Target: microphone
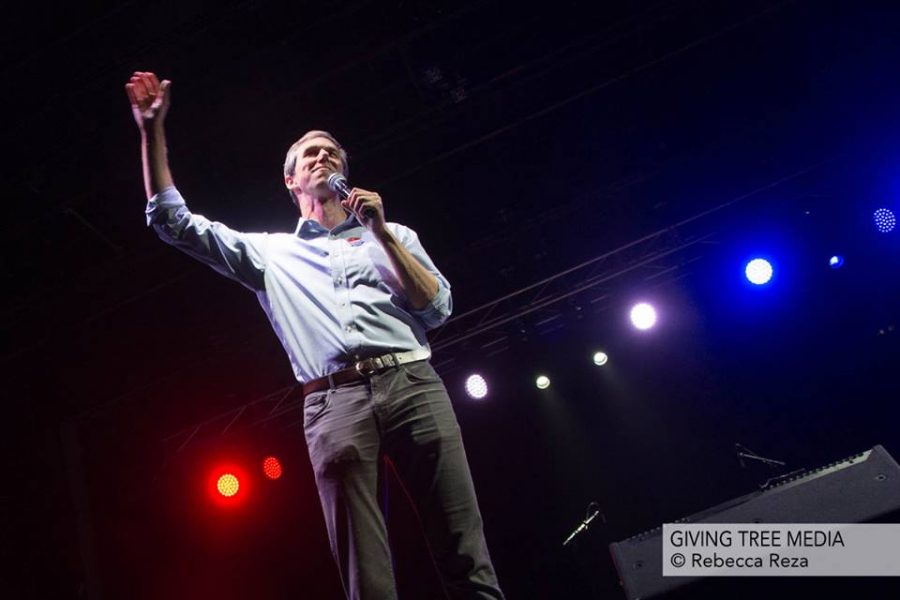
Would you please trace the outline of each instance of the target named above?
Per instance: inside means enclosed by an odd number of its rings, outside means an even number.
[[[327,186],[333,191],[343,200],[348,198],[351,192],[351,188],[347,179],[344,175],[338,172],[332,172],[327,179]],[[365,219],[370,219],[374,218],[376,214],[376,210],[371,207],[365,207],[362,212]]]
[[[743,455],[743,446],[739,443],[735,443],[735,450],[741,469],[745,469],[746,467],[745,462],[744,464],[742,453]]]
[[[589,513],[581,523],[565,540],[562,545],[566,546],[577,536],[588,529],[589,525],[599,514],[603,523],[606,523],[605,515],[602,514],[600,505],[596,502],[591,502],[588,507],[587,512]]]
[[[327,184],[330,189],[338,194],[341,199],[346,199],[349,197],[351,190],[348,181],[344,175],[338,172],[332,172],[327,179]]]

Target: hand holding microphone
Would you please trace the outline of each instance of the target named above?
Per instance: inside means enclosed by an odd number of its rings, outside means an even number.
[[[340,172],[335,172],[328,176],[327,184],[329,188],[341,197],[341,205],[355,214],[362,224],[376,233],[384,228],[385,223],[382,200],[379,194],[358,188],[351,188],[347,179]]]

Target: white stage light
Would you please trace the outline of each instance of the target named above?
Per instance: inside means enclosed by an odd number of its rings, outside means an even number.
[[[488,392],[488,387],[485,378],[479,374],[472,374],[466,379],[465,386],[466,393],[473,399],[482,399],[486,397]]]
[[[644,330],[652,328],[656,324],[657,317],[655,309],[649,303],[638,303],[631,309],[630,316],[632,323],[637,329]]]

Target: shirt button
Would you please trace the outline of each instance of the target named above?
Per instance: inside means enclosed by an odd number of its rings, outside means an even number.
[[[351,325],[349,325],[345,328],[348,333],[353,331],[354,329],[355,328]]]
[[[336,281],[339,285],[343,283],[343,277],[341,277],[339,276]]]

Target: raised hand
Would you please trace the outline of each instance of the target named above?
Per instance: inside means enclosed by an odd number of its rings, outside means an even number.
[[[125,86],[126,93],[129,98],[135,120],[139,128],[143,130],[149,125],[162,125],[171,102],[170,87],[172,83],[168,80],[160,81],[153,72],[135,72]]]

